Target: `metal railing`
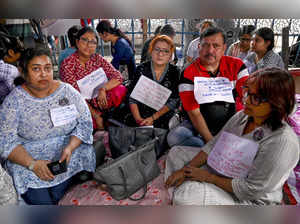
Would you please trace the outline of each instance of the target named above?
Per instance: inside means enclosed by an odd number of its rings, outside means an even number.
[[[275,38],[275,45],[278,47],[274,50],[281,50],[281,35],[282,28],[288,26],[290,27],[289,40],[289,44],[290,46],[295,43],[300,33],[300,19],[233,19],[235,28],[250,24],[254,25],[258,28],[266,26],[274,30]],[[147,34],[149,38],[154,32],[157,26],[161,25],[170,24],[175,28],[176,33],[175,44],[183,53],[188,44],[187,40],[191,37],[197,35],[198,33],[194,28],[193,32],[188,25],[189,25],[190,20],[181,18],[182,19],[147,19]],[[131,40],[133,44],[136,48],[136,58],[139,58],[143,42],[142,41],[143,33],[140,19],[109,19],[115,26],[120,28]],[[109,48],[109,45],[100,40],[99,51],[103,56],[110,56],[109,50],[104,50]],[[95,28],[98,23],[101,19],[92,19],[91,26]],[[300,47],[297,53],[296,59],[298,59],[300,55]],[[88,25],[86,19],[84,24]]]

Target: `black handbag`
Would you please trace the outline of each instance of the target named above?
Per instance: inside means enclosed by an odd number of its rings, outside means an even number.
[[[158,164],[156,160],[155,150],[155,145],[158,141],[158,138],[155,139],[141,146],[137,147],[131,146],[130,151],[124,154],[117,159],[108,161],[107,163],[97,168],[94,174],[94,179],[98,182],[107,186],[108,192],[115,200],[120,200],[128,198],[135,201],[143,199],[147,191],[147,184],[155,178],[160,174],[160,170]],[[139,198],[135,198],[129,197],[142,188],[144,189],[143,195]]]
[[[155,147],[156,156],[158,158],[165,152],[168,147],[166,139],[167,134],[168,130],[159,128],[147,128],[143,127],[139,128],[133,127],[117,127],[112,126],[108,127],[109,137],[109,143],[112,155],[113,158],[117,158],[123,154],[129,151],[130,146],[138,147],[155,138],[156,137],[158,138],[158,142]]]

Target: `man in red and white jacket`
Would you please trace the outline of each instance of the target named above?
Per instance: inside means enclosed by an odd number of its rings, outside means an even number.
[[[248,70],[241,59],[223,55],[226,49],[226,36],[223,30],[217,27],[210,27],[201,34],[199,42],[199,57],[183,71],[179,88],[179,92],[183,107],[186,114],[186,119],[178,126],[169,132],[168,139],[168,143],[171,147],[177,145],[194,146],[201,147],[215,136],[235,112],[243,108],[242,101],[242,86],[248,75]],[[199,84],[200,82],[215,86],[207,86],[206,90]],[[228,95],[232,99],[228,100]],[[226,85],[222,86],[223,81]]]

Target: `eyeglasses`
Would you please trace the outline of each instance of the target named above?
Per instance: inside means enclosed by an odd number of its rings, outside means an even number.
[[[263,98],[257,95],[258,94],[249,93],[249,87],[247,86],[242,86],[243,100],[245,102],[249,96],[250,98],[250,102],[252,105],[259,106],[261,103],[269,101],[265,98]]]
[[[87,38],[81,37],[80,39],[84,44],[89,45],[94,47],[97,46],[97,41],[95,40],[88,40]]]
[[[242,42],[250,42],[251,40],[251,38],[240,38],[239,40]]]
[[[162,53],[164,55],[168,55],[170,52],[171,51],[166,49],[162,49],[155,47],[157,48],[152,49],[158,54]]]

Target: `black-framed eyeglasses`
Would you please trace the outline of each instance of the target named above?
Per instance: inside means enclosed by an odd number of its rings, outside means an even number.
[[[247,98],[250,97],[250,102],[252,105],[259,106],[261,103],[269,101],[267,99],[259,96],[257,94],[249,93],[249,87],[247,86],[242,86],[243,94],[243,99],[245,102]]]
[[[95,40],[88,40],[87,38],[81,37],[80,40],[87,45],[93,46],[97,46],[97,41]]]
[[[156,46],[153,50],[158,54],[162,53],[164,55],[168,55],[170,52],[170,50],[166,49],[161,49],[157,47]]]

